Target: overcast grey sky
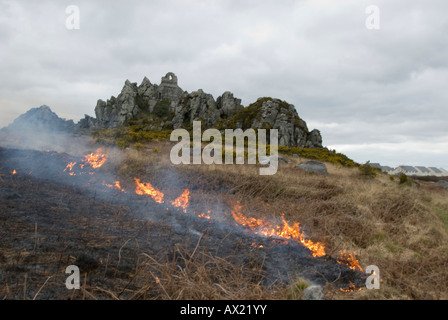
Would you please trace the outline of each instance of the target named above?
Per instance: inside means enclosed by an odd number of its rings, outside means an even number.
[[[324,145],[346,154],[358,162],[370,161],[392,166],[403,164],[448,167],[448,2],[444,0],[284,0],[278,1],[222,0],[132,1],[0,1],[0,128],[31,108],[46,104],[61,117],[77,121],[86,114],[93,116],[96,101],[118,95],[126,79],[140,84],[145,75],[155,84],[169,71],[176,73],[181,88],[188,91],[202,89],[216,97],[229,89],[246,106],[263,96],[279,98],[295,105],[299,114],[307,123],[310,130],[316,128],[321,130]],[[68,5],[76,5],[80,11],[80,29],[70,30],[66,27]],[[378,6],[380,29],[368,29],[366,8],[370,5]]]

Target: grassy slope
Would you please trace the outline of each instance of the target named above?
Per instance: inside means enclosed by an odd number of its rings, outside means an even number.
[[[348,295],[360,298],[448,298],[446,266],[448,262],[448,208],[447,191],[422,181],[419,189],[413,183],[399,184],[398,179],[392,180],[388,175],[380,174],[373,179],[369,178],[372,172],[358,169],[359,165],[344,155],[328,149],[314,149],[279,147],[279,153],[289,158],[289,164],[280,166],[278,173],[273,176],[258,176],[258,167],[245,165],[182,166],[178,168],[188,187],[196,190],[195,197],[233,199],[240,200],[246,209],[245,214],[267,218],[277,218],[283,213],[290,222],[298,221],[311,230],[310,234],[316,241],[325,241],[328,254],[336,255],[342,250],[356,251],[363,267],[372,264],[378,265],[383,280],[381,290],[364,291],[352,293],[334,293],[334,298],[342,298]],[[121,147],[133,147],[141,151],[128,150],[128,160],[121,167],[120,173],[125,178],[132,179],[132,175],[149,174],[157,178],[157,171],[164,172],[170,165],[169,156],[170,144],[162,141],[169,140],[169,128],[156,133],[146,129],[150,125],[160,126],[162,120],[151,115],[136,119],[123,128],[97,131],[94,135],[99,142],[117,144]],[[294,165],[307,159],[315,159],[326,162],[330,174],[327,178],[294,170]],[[157,153],[144,151],[156,147],[164,152]],[[153,169],[149,173],[144,169],[149,163]],[[245,116],[252,108],[246,108]],[[301,158],[293,158],[295,153]]]
[[[299,221],[313,240],[325,242],[327,253],[336,257],[342,249],[356,252],[362,267],[373,264],[379,267],[382,280],[380,290],[365,290],[350,293],[334,292],[331,287],[327,288],[326,299],[356,298],[385,299],[448,299],[448,275],[445,270],[448,263],[448,208],[447,191],[428,183],[422,183],[419,188],[412,184],[400,185],[398,179],[392,180],[387,174],[381,174],[372,179],[361,176],[359,168],[350,168],[328,163],[329,176],[325,177],[306,173],[294,168],[295,164],[307,160],[303,158],[288,157],[290,163],[282,165],[274,176],[259,176],[257,167],[253,165],[189,165],[177,166],[180,188],[189,187],[192,192],[192,199],[199,198],[212,204],[218,198],[224,201],[239,200],[243,206],[245,215],[277,220],[283,212],[289,222]],[[140,151],[132,149],[127,151],[127,157],[121,166],[120,174],[123,179],[131,179],[134,174],[144,175],[151,179],[163,178],[163,174],[171,165],[169,158],[170,144],[157,142],[143,146]],[[149,151],[156,147],[160,152]]]

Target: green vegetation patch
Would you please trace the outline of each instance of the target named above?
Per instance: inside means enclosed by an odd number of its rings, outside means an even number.
[[[146,125],[127,125],[116,128],[110,128],[100,129],[92,131],[92,137],[96,139],[96,142],[105,144],[116,145],[121,148],[125,148],[134,145],[140,148],[142,143],[156,140],[161,141],[168,141],[172,130],[167,129],[157,130],[152,130],[148,129]]]
[[[336,151],[325,148],[307,148],[293,147],[279,146],[278,149],[279,153],[283,153],[289,155],[297,154],[300,157],[316,160],[324,162],[328,162],[346,167],[359,167],[359,164],[355,162],[342,153],[337,153]]]
[[[168,117],[170,113],[170,106],[171,104],[169,100],[160,100],[162,101],[158,101],[154,107],[154,109],[153,111],[155,115],[161,118],[166,117]]]

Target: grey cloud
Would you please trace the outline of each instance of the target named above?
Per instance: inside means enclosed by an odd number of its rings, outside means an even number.
[[[77,0],[81,15],[81,30],[65,30],[65,4],[50,1],[30,2],[0,2],[0,39],[2,46],[0,53],[0,108],[10,115],[24,112],[31,107],[47,104],[60,115],[80,119],[85,113],[92,114],[96,101],[118,94],[125,80],[140,82],[145,75],[156,84],[167,71],[178,74],[180,87],[189,91],[201,88],[216,96],[229,89],[247,105],[262,96],[271,96],[285,100],[295,105],[299,113],[307,122],[321,124],[325,144],[357,146],[367,142],[373,144],[419,141],[430,143],[433,137],[447,137],[448,115],[446,90],[448,75],[446,4],[444,0],[420,1],[375,1],[381,11],[381,30],[374,31],[365,29],[365,9],[372,1],[284,1],[281,5],[273,1],[89,1]],[[0,120],[0,126],[8,124],[13,118],[9,116]],[[324,126],[338,122],[339,126]]]

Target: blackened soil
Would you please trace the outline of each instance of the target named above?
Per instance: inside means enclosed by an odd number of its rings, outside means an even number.
[[[95,297],[107,299],[114,297],[126,299],[131,297],[132,288],[138,291],[138,284],[133,282],[133,276],[143,254],[163,258],[172,256],[174,248],[179,245],[192,250],[206,250],[237,265],[258,265],[263,269],[264,283],[268,285],[274,282],[288,282],[300,276],[320,285],[331,283],[336,286],[346,287],[351,283],[362,286],[366,275],[339,264],[330,256],[314,258],[306,248],[297,243],[254,235],[235,225],[232,219],[217,221],[202,219],[191,213],[157,204],[149,198],[106,188],[102,184],[103,177],[100,171],[94,175],[69,176],[62,173],[67,163],[74,160],[69,154],[9,149],[0,148],[0,299],[71,299],[90,298],[86,292],[81,290],[67,290],[65,281],[69,275],[65,273],[67,266],[74,265],[79,267],[85,285],[97,289]]]

